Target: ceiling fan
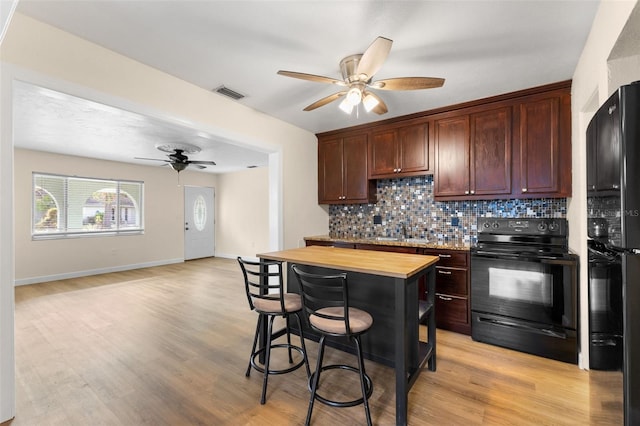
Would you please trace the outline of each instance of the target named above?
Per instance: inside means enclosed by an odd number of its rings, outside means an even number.
[[[351,113],[354,107],[362,102],[367,112],[372,111],[378,114],[383,114],[389,111],[384,101],[372,90],[416,90],[442,87],[445,80],[441,78],[425,77],[401,77],[372,81],[373,77],[379,70],[389,54],[393,41],[384,37],[379,36],[371,44],[363,54],[355,54],[343,58],[340,63],[340,68],[342,75],[342,80],[317,75],[281,70],[277,73],[281,75],[316,82],[334,84],[345,88],[338,92],[321,99],[307,106],[303,111],[311,111],[343,97],[340,107],[345,113]]]
[[[189,144],[163,144],[155,146],[159,150],[168,153],[168,160],[164,159],[160,159],[136,157],[136,159],[156,161],[164,162],[172,167],[175,171],[179,172],[185,169],[191,164],[200,169],[206,168],[206,165],[217,165],[214,161],[189,160],[186,154],[193,154],[202,151],[199,147]]]

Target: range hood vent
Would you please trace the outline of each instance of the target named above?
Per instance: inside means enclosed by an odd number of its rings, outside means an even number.
[[[228,88],[223,85],[214,89],[213,91],[217,93],[235,100],[243,99],[246,96],[238,92]]]

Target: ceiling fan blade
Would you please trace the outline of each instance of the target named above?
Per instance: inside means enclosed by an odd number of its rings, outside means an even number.
[[[366,94],[371,96],[375,98],[378,102],[378,104],[371,110],[375,113],[380,115],[388,112],[388,109],[385,103],[382,98],[375,93],[371,91],[367,91]]]
[[[336,100],[341,97],[347,94],[347,91],[341,91],[328,96],[319,100],[308,106],[304,108],[304,111],[310,111],[325,105]]]
[[[362,55],[357,68],[357,74],[367,76],[362,80],[367,81],[373,77],[381,67],[389,54],[393,41],[383,37],[377,37]]]
[[[335,84],[345,86],[346,84],[344,81],[322,76],[310,74],[289,71],[279,70],[277,74],[289,77],[316,82],[323,83]]]
[[[443,86],[445,79],[441,78],[423,77],[402,77],[398,78],[393,78],[376,81],[370,84],[370,87],[381,90],[415,90],[435,88]]]
[[[193,160],[189,160],[188,163],[198,165],[215,165],[217,164],[213,161],[207,161]]]
[[[169,160],[162,159],[148,158],[138,157],[134,157],[134,159],[147,160],[156,161],[169,162]]]
[[[195,164],[195,168],[196,167],[199,169],[205,169],[207,168],[203,165]]]

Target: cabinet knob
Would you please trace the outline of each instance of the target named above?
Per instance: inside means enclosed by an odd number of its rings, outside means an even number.
[[[475,194],[475,192],[476,191],[472,190],[471,189],[470,194]]]
[[[619,189],[620,187],[620,186],[615,184],[611,186],[613,187],[611,188],[615,189]]]
[[[470,194],[469,193],[469,191],[467,190],[463,193],[466,195]]]
[[[527,192],[527,188],[522,188],[522,192],[525,193],[523,192]]]

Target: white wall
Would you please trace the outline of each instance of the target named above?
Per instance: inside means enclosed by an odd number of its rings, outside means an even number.
[[[0,422],[14,416],[15,397],[14,393],[13,308],[14,255],[13,242],[13,162],[11,131],[11,80],[15,78],[50,87],[63,85],[77,89],[70,94],[78,96],[98,93],[130,105],[134,111],[137,105],[147,110],[162,112],[163,116],[178,118],[189,124],[243,145],[277,154],[277,170],[269,170],[269,209],[263,214],[268,214],[270,248],[296,247],[304,236],[328,233],[328,212],[317,204],[317,149],[315,136],[306,131],[248,108],[238,103],[197,87],[20,14],[14,14],[0,49],[1,83],[0,115],[0,321]],[[228,243],[220,237],[217,242],[223,247]],[[282,217],[273,217],[274,212]]]
[[[621,58],[617,59],[617,76],[625,73],[624,82],[616,76],[614,86],[610,84],[610,68],[608,62],[615,45],[621,38],[621,34],[631,15],[634,8],[639,9],[638,0],[626,1],[616,1],[604,0],[599,7],[589,36],[573,76],[572,93],[572,152],[573,174],[573,196],[568,206],[568,218],[571,224],[570,247],[579,254],[581,260],[580,275],[581,343],[581,367],[588,368],[588,311],[587,253],[586,163],[586,127],[597,109],[619,85],[640,79],[640,68],[634,67],[635,61],[627,61]],[[640,28],[640,14],[636,12],[629,23],[632,27]],[[640,40],[636,40],[635,47],[640,50]]]

